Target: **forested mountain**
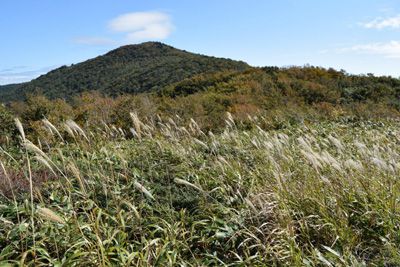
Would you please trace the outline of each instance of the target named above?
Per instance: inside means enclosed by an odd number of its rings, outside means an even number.
[[[151,117],[158,115],[172,116],[176,114],[187,119],[194,118],[203,126],[214,128],[222,124],[225,112],[230,112],[242,119],[246,119],[248,115],[263,114],[274,118],[273,112],[296,117],[319,116],[398,117],[400,113],[400,79],[391,77],[377,77],[371,74],[363,75],[353,75],[344,71],[311,66],[282,68],[274,67],[253,68],[243,62],[194,54],[161,43],[149,42],[138,45],[125,46],[98,57],[76,65],[56,69],[28,83],[0,87],[0,102],[7,103],[5,107],[10,113],[34,124],[45,118],[50,118],[54,121],[63,121],[71,117],[82,123],[99,119],[123,127],[129,125],[130,118],[120,118],[120,112],[127,114],[133,110],[138,111],[142,116]],[[12,122],[12,116],[6,116],[7,121]]]
[[[22,99],[21,94],[22,92],[18,90],[27,84],[28,83],[23,83],[19,84],[14,84],[4,85],[0,85],[0,102],[7,102],[10,100],[18,100]]]
[[[99,91],[107,95],[114,96],[124,93],[132,93],[156,91],[168,85],[202,73],[210,73],[225,70],[244,70],[250,67],[245,63],[228,59],[218,58],[196,54],[174,48],[158,42],[149,42],[137,45],[127,45],[111,51],[106,54],[75,65],[60,67],[30,82],[18,85],[0,86],[0,98],[2,102],[24,99],[27,94],[40,93],[51,99],[58,98],[69,98],[86,91]]]

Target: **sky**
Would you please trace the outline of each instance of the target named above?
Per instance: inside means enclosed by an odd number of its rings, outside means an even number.
[[[122,45],[139,43],[147,41],[160,41],[178,48],[197,53],[246,61],[252,66],[302,66],[307,64],[329,68],[342,69],[354,74],[363,74],[388,75],[400,78],[400,0],[222,0],[24,0],[0,0],[0,85],[28,81],[57,67],[77,63],[105,53]]]

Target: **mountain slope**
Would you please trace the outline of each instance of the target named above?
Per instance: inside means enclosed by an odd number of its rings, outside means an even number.
[[[17,99],[23,99],[26,94],[33,93],[41,93],[50,98],[70,98],[84,91],[98,90],[108,95],[118,95],[122,93],[132,93],[154,91],[160,90],[166,86],[201,73],[210,73],[225,70],[241,71],[250,68],[246,63],[232,60],[212,57],[191,53],[183,50],[179,50],[167,45],[156,42],[148,42],[137,45],[127,45],[111,51],[104,55],[69,67],[64,66],[49,72],[30,82],[19,85],[5,86],[0,87],[0,99],[4,102]]]
[[[19,89],[27,83],[22,83],[20,84],[14,84],[4,85],[0,85],[0,103],[2,102],[6,102],[10,100],[18,99]]]

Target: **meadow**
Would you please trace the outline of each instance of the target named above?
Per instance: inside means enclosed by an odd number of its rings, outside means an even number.
[[[34,140],[26,133],[20,121],[16,120],[19,135],[1,145],[0,153],[0,266],[7,266],[296,266],[400,266],[400,208],[399,204],[400,142],[400,122],[394,119],[358,120],[343,117],[330,120],[286,122],[278,127],[267,128],[263,116],[249,116],[245,123],[226,112],[222,129],[214,133],[199,126],[195,120],[186,121],[179,117],[144,119],[130,112],[131,124],[129,131],[104,123],[94,128],[86,128],[70,119],[57,126],[45,119],[40,122],[48,138]]]

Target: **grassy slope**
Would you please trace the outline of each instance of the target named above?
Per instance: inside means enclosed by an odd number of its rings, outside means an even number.
[[[143,124],[134,117],[133,124],[138,137],[127,141],[119,131],[102,126],[93,135],[86,131],[87,141],[80,129],[70,123],[75,137],[63,142],[57,136],[49,137],[45,154],[29,145],[19,151],[9,149],[17,162],[1,152],[0,160],[6,165],[12,185],[17,178],[12,176],[13,170],[23,169],[28,177],[28,161],[32,164],[33,181],[37,180],[48,164],[55,173],[54,181],[34,189],[33,211],[28,197],[2,197],[0,208],[0,262],[21,261],[28,264],[105,265],[173,266],[177,265],[198,266],[231,264],[236,265],[282,265],[293,266],[314,265],[354,266],[364,263],[371,265],[400,264],[399,219],[400,212],[397,199],[400,192],[398,181],[400,156],[399,123],[394,121],[368,122],[324,122],[293,126],[267,132],[257,127],[262,119],[254,120],[252,130],[245,131],[228,116],[226,131],[217,135],[203,133],[193,122],[189,125],[181,125],[179,121],[162,122],[158,124]],[[10,188],[4,185],[3,193]],[[7,180],[3,172],[2,179]]]

